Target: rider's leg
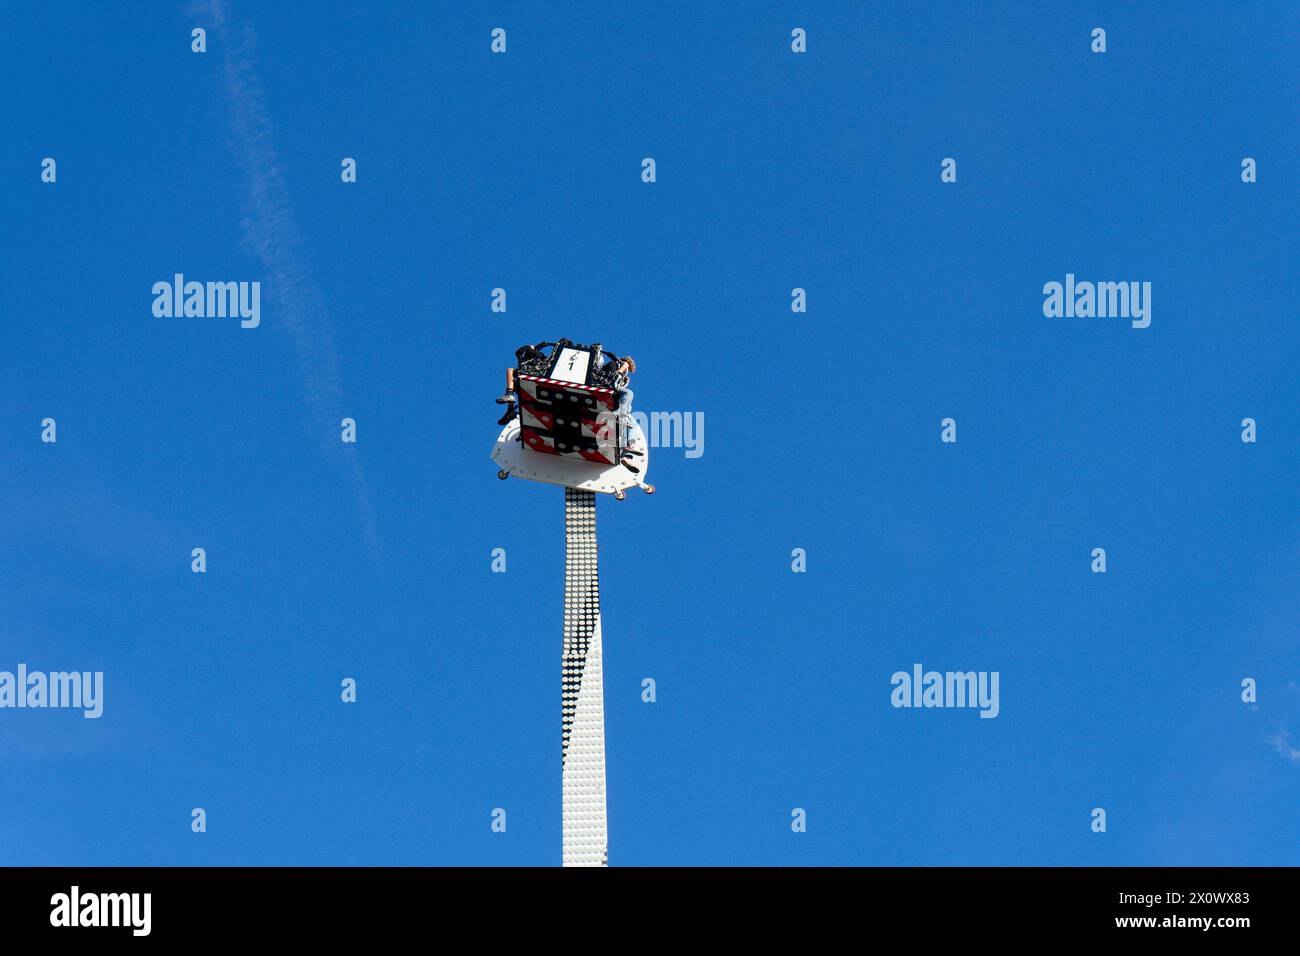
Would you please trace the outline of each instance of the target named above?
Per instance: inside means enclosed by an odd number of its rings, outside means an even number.
[[[499,404],[506,404],[514,402],[515,398],[514,375],[515,370],[509,367],[506,371],[506,390],[504,394],[495,401]]]

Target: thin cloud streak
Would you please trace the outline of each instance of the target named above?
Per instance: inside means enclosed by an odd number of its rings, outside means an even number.
[[[1281,756],[1291,762],[1300,763],[1300,750],[1291,744],[1291,736],[1287,728],[1280,728],[1278,732],[1269,738],[1269,742]]]
[[[241,244],[261,261],[266,274],[262,289],[273,308],[273,321],[288,332],[297,355],[304,388],[304,400],[315,432],[334,436],[344,415],[338,362],[328,311],[313,277],[308,254],[291,205],[273,137],[274,129],[256,71],[253,53],[257,36],[250,26],[233,27],[227,6],[219,0],[196,8],[208,16],[223,55],[226,102],[230,124],[230,146],[238,164],[246,175],[247,193],[241,215]],[[373,557],[380,557],[379,542],[366,474],[354,450],[338,443],[334,453],[344,453],[357,500],[362,532]]]

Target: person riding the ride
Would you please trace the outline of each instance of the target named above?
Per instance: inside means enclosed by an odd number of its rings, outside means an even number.
[[[631,434],[632,424],[631,409],[634,393],[628,385],[629,378],[637,369],[635,361],[631,356],[619,357],[602,351],[599,346],[595,346],[598,356],[608,356],[609,361],[601,363],[598,357],[597,373],[612,384],[618,403],[614,412],[627,435]],[[568,339],[561,339],[556,342],[540,342],[535,345],[524,345],[516,350],[517,367],[521,372],[530,367],[540,367],[549,359],[543,350],[549,346],[559,347],[572,344]],[[497,424],[505,426],[519,414],[515,377],[516,368],[506,368],[506,392],[495,400],[497,404],[503,404],[507,406]],[[635,474],[640,472],[640,468],[630,459],[634,456],[642,456],[643,452],[624,448],[620,462],[623,466]]]

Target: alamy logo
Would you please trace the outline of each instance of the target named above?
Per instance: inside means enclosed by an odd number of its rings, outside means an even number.
[[[28,672],[26,665],[20,662],[16,673],[0,670],[0,708],[62,708],[83,709],[83,718],[94,719],[101,717],[103,710],[103,672]]]
[[[704,454],[704,412],[677,412],[653,411],[648,414],[640,411],[631,411],[628,416],[640,427],[650,448],[684,448],[686,459],[698,459]],[[613,439],[612,425],[618,420],[618,412],[604,410],[597,415],[595,435],[602,450],[610,447]]]
[[[152,314],[156,317],[239,317],[241,328],[256,328],[260,323],[260,281],[220,282],[185,281],[183,274],[175,274],[171,283],[160,281],[153,284],[152,293],[155,297]]]
[[[1045,297],[1042,308],[1045,317],[1087,317],[1132,319],[1132,328],[1147,328],[1151,323],[1151,281],[1113,282],[1076,282],[1074,273],[1066,273],[1065,283],[1047,281],[1042,290]]]
[[[50,925],[56,927],[130,927],[136,937],[148,936],[151,931],[151,893],[81,893],[78,885],[73,885],[68,893],[56,893],[51,898]]]
[[[900,671],[890,676],[894,689],[891,694],[891,705],[896,708],[930,708],[979,707],[981,718],[996,718],[1000,712],[999,691],[1000,672],[950,672],[924,671],[921,663],[915,663],[911,673]]]

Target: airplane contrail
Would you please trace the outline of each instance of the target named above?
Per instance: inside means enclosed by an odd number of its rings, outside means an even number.
[[[261,260],[266,276],[262,286],[274,310],[275,323],[287,330],[298,358],[304,385],[304,400],[315,431],[333,437],[334,453],[345,453],[349,475],[356,494],[362,531],[373,557],[381,554],[365,471],[353,448],[344,448],[337,438],[339,425],[344,414],[337,356],[326,303],[314,280],[307,251],[293,211],[273,138],[274,131],[252,55],[257,36],[250,26],[233,27],[226,4],[219,0],[210,0],[205,4],[196,4],[194,11],[208,15],[224,58],[224,86],[230,125],[230,146],[246,178],[247,191],[241,217],[241,245]]]

